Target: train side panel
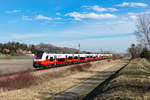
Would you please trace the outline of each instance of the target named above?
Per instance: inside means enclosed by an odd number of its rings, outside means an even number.
[[[44,52],[40,52],[37,54],[35,54],[35,56],[33,60],[33,66],[36,68],[42,67],[53,66],[57,66],[61,65],[72,64],[86,62],[94,61],[99,60],[106,59],[110,59],[112,58],[112,54],[49,54]]]

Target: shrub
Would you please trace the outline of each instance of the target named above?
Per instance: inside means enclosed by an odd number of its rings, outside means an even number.
[[[31,85],[35,84],[38,78],[30,71],[27,71],[23,72],[17,73],[13,75],[9,75],[0,77],[0,88],[3,88],[9,90],[19,89],[31,86]]]
[[[141,51],[140,57],[143,58],[149,59],[150,57],[150,55],[148,50],[145,46],[145,48],[143,48],[142,53]]]
[[[140,57],[140,55],[142,51],[142,45],[138,44],[139,45],[132,44],[130,48],[128,50],[129,54],[130,52],[131,58],[132,59],[134,59]]]
[[[74,66],[69,68],[69,70],[74,71],[84,71],[86,69],[91,67],[92,65],[89,63],[83,63],[85,64],[80,64],[74,65]]]

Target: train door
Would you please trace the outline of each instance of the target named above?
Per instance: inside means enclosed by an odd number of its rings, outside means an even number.
[[[54,56],[54,64],[56,67],[57,63],[55,62],[57,62],[56,58],[57,60],[57,56]]]
[[[67,54],[66,56],[66,65],[67,63]]]
[[[80,62],[80,55],[78,55],[78,62]]]

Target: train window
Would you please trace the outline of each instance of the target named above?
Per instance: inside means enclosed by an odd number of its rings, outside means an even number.
[[[58,62],[64,62],[66,60],[63,58],[58,58]]]
[[[53,61],[53,57],[50,57],[50,61]]]
[[[36,59],[41,59],[44,52],[43,51],[40,51],[36,52]]]
[[[74,59],[78,59],[77,55],[76,57],[75,55]]]
[[[68,60],[72,60],[72,57],[70,56],[69,55]]]
[[[48,56],[46,56],[46,59],[48,59]]]
[[[85,60],[85,57],[80,57],[80,60]]]

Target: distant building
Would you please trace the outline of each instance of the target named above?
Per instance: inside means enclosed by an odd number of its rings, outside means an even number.
[[[26,54],[28,56],[33,56],[35,55],[31,52],[33,51],[27,51]]]
[[[32,54],[32,52],[31,51],[27,51],[26,54]]]
[[[17,49],[16,52],[19,53],[23,54],[24,52],[24,50],[22,49]]]
[[[10,50],[8,49],[3,49],[3,52],[8,53],[10,53]]]

